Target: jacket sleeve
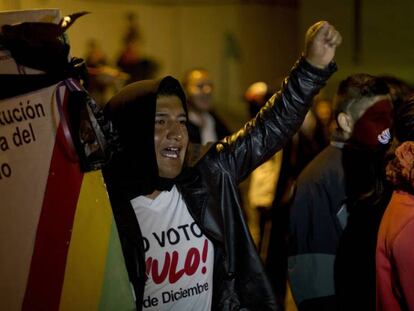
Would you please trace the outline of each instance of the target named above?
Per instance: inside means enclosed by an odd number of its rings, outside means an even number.
[[[207,155],[207,159],[210,164],[210,169],[215,166],[218,171],[225,172],[234,177],[236,182],[240,182],[250,174],[250,172],[282,148],[300,127],[308,110],[312,103],[313,98],[326,83],[326,81],[337,68],[333,61],[327,68],[322,70],[312,66],[302,57],[296,62],[289,75],[282,84],[281,90],[275,94],[271,98],[254,119],[246,123],[244,127],[234,134],[225,138],[214,146]]]
[[[313,310],[335,310],[335,289],[334,278],[335,256],[342,230],[337,213],[342,208],[346,210],[342,202],[343,196],[340,185],[343,180],[340,169],[334,171],[331,165],[335,163],[334,167],[341,165],[341,158],[332,157],[332,153],[325,153],[330,149],[325,149],[302,171],[297,180],[297,189],[289,212],[288,273],[292,294],[296,304],[299,308],[307,306]],[[330,146],[326,148],[336,148]]]
[[[392,256],[395,263],[396,271],[395,279],[399,279],[399,287],[395,292],[400,292],[399,294],[403,296],[403,300],[405,300],[405,307],[409,310],[414,310],[414,285],[413,281],[414,269],[413,260],[414,262],[414,250],[412,246],[414,231],[414,219],[411,219],[402,229],[395,239],[392,248]]]

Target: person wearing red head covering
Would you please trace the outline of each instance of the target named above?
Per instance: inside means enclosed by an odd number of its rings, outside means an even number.
[[[390,202],[385,212],[379,229],[376,254],[377,298],[377,310],[385,311],[414,310],[414,249],[413,245],[414,229],[414,97],[410,97],[407,101],[401,104],[395,112],[393,135],[393,139],[390,150],[390,158],[386,170],[387,177],[394,186],[394,191]]]

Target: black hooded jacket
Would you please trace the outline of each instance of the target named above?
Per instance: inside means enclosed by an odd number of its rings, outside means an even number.
[[[281,90],[273,96],[256,117],[245,125],[240,131],[214,144],[194,166],[187,166],[174,181],[195,221],[214,246],[213,298],[212,310],[275,310],[276,306],[273,291],[249,233],[243,214],[237,186],[248,174],[282,148],[300,126],[311,104],[313,98],[336,68],[334,62],[325,70],[314,68],[302,58],[297,62],[284,82]],[[154,125],[156,96],[161,83],[166,83],[165,79],[175,79],[168,77],[158,81],[148,81],[138,82],[128,86],[111,100],[106,108],[107,116],[113,121],[115,129],[119,131],[121,151],[115,156],[104,171],[106,181],[120,237],[128,272],[136,294],[138,311],[142,308],[145,280],[145,254],[138,222],[129,200],[137,196],[150,193],[155,189],[164,189],[165,183],[158,178],[154,147]],[[180,86],[176,94],[185,103]]]

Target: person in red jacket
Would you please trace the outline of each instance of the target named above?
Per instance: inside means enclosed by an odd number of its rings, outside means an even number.
[[[390,150],[390,159],[386,168],[387,177],[395,187],[391,200],[383,216],[378,235],[376,254],[377,310],[391,311],[406,310],[414,310],[414,249],[413,245],[414,229],[414,95],[404,103],[396,108],[393,133],[393,139]]]

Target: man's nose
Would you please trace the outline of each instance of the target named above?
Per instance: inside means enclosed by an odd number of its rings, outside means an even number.
[[[170,127],[169,129],[168,136],[169,139],[181,140],[183,137],[183,127],[181,123],[179,122],[173,122]]]
[[[212,86],[210,85],[204,85],[202,88],[202,93],[207,94],[211,94],[212,92]]]

